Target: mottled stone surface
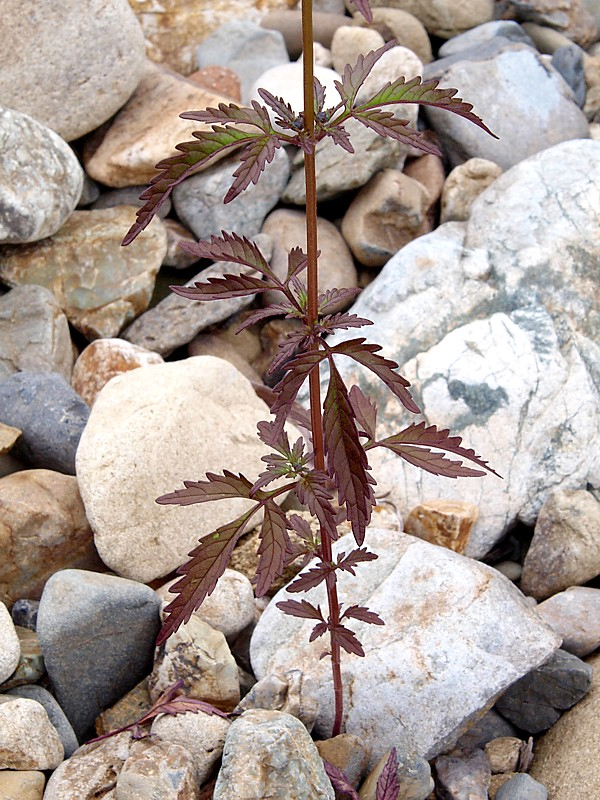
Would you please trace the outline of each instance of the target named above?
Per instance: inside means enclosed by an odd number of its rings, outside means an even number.
[[[42,800],[45,783],[45,777],[43,772],[30,770],[11,771],[5,770],[0,772],[0,795],[9,800],[38,800]]]
[[[15,444],[21,434],[21,430],[12,426],[0,422],[0,455],[4,455],[8,454]]]
[[[454,753],[438,757],[435,762],[435,767],[437,779],[436,784],[438,790],[452,800],[488,800],[488,789],[491,778],[491,773],[489,760],[485,752],[478,748],[466,754]]]
[[[537,611],[563,640],[562,648],[582,658],[600,647],[600,589],[575,586],[558,593],[538,604]]]
[[[58,733],[62,743],[64,751],[64,757],[68,759],[79,746],[76,736],[66,716],[54,696],[46,689],[41,686],[35,685],[24,685],[8,690],[7,695],[14,697],[28,698],[36,701],[44,707],[50,721]]]
[[[373,7],[383,6],[402,9],[412,14],[421,21],[429,33],[441,38],[448,39],[478,25],[493,20],[494,10],[493,0],[445,0],[445,2],[430,2],[430,0],[374,0]]]
[[[140,800],[144,798],[162,800],[194,800],[199,796],[200,786],[197,780],[192,755],[185,747],[171,742],[153,741],[148,738],[136,743],[135,748],[124,764],[117,778],[116,787],[117,800]]]
[[[413,14],[398,8],[387,7],[372,7],[373,20],[372,27],[381,32],[385,40],[395,39],[399,45],[411,49],[420,59],[424,63],[429,63],[432,59],[431,42],[423,24]],[[364,26],[368,24],[364,18],[357,11],[354,15],[354,22]]]
[[[319,708],[315,698],[315,686],[311,678],[307,678],[300,669],[293,669],[277,674],[268,674],[255,683],[237,706],[236,711],[240,711],[252,709],[262,709],[280,711],[298,718],[305,726],[309,732],[312,730]]]
[[[0,602],[0,683],[2,683],[8,679],[14,671],[19,661],[20,653],[20,646],[13,622],[6,606],[3,602]]]
[[[441,223],[453,220],[464,221],[468,219],[472,205],[476,198],[502,174],[502,169],[492,161],[480,158],[471,158],[453,169],[445,181],[441,201]]]
[[[421,503],[410,511],[404,523],[404,531],[409,534],[428,541],[433,544],[441,545],[460,553],[465,551],[471,531],[477,519],[479,512],[477,506],[469,503],[439,499]]]
[[[316,741],[315,744],[322,759],[342,770],[348,781],[356,789],[366,771],[369,758],[369,746],[358,737],[351,734],[343,733],[329,739]]]
[[[35,631],[20,626],[15,623],[15,631],[17,635],[20,652],[18,662],[14,671],[10,676],[0,687],[1,691],[36,683],[44,676],[45,670],[44,661],[38,637]]]
[[[0,769],[39,770],[54,769],[62,762],[64,755],[63,747],[58,733],[51,723],[45,710],[41,704],[31,699],[0,695]]]
[[[518,20],[536,23],[543,26],[558,30],[583,47],[587,47],[596,40],[599,29],[593,14],[593,4],[586,0],[509,0],[509,6],[515,13]],[[596,18],[598,12],[596,7]]]

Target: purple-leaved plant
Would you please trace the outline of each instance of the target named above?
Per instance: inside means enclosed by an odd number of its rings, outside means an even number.
[[[253,502],[248,511],[200,540],[170,591],[174,593],[157,644],[161,644],[184,623],[214,589],[237,543],[259,511],[263,512],[255,587],[257,596],[264,595],[289,562],[299,558],[314,559],[313,565],[293,580],[287,592],[300,593],[325,582],[328,604],[325,610],[304,599],[277,603],[285,614],[315,620],[310,641],[327,634],[333,675],[335,713],[332,736],[341,732],[343,723],[343,692],[340,651],[363,657],[363,648],[350,626],[353,619],[382,626],[379,616],[360,605],[340,605],[336,581],[339,571],[353,572],[362,563],[378,558],[362,545],[375,501],[367,453],[375,447],[384,447],[418,468],[451,478],[482,476],[495,470],[448,431],[418,421],[384,439],[377,438],[376,405],[357,385],[347,387],[335,362],[338,356],[348,357],[373,372],[411,413],[421,413],[409,391],[409,384],[396,370],[399,365],[380,354],[380,347],[361,337],[330,345],[328,333],[373,324],[353,314],[335,311],[341,301],[350,301],[359,290],[335,289],[318,293],[317,215],[315,145],[327,137],[349,152],[354,152],[345,124],[351,118],[380,134],[435,154],[439,151],[423,134],[407,127],[408,121],[396,118],[389,107],[408,103],[434,106],[458,114],[492,135],[470,105],[455,95],[457,90],[439,88],[436,80],[398,78],[379,89],[370,99],[356,99],[374,64],[394,45],[393,41],[345,66],[341,81],[335,83],[340,99],[334,107],[325,107],[325,90],[313,73],[312,1],[302,0],[304,109],[299,112],[265,90],[258,90],[265,106],[253,100],[250,107],[221,103],[218,107],[180,115],[205,124],[211,129],[193,133],[194,140],[177,145],[178,154],[157,164],[158,173],[141,197],[146,201],[123,243],[128,244],[146,226],[177,184],[228,154],[237,153],[240,162],[223,202],[230,202],[258,178],[282,144],[301,148],[305,165],[307,247],[289,252],[287,276],[280,280],[254,242],[226,231],[208,241],[180,245],[195,257],[242,264],[250,269],[247,274],[212,277],[191,287],[171,287],[176,293],[193,300],[217,300],[278,291],[280,301],[250,313],[239,330],[275,315],[298,320],[300,325],[281,345],[270,371],[283,370],[284,376],[270,393],[272,420],[258,423],[258,436],[273,452],[263,457],[265,469],[255,481],[225,470],[220,474],[208,473],[203,481],[184,481],[184,487],[158,498],[157,503],[185,505],[242,497]],[[276,500],[291,491],[316,520],[319,532],[316,536],[303,518],[283,511]],[[348,519],[357,546],[333,559],[332,549],[341,520]],[[397,794],[392,756],[381,777],[377,800],[394,800]],[[290,418],[311,433],[291,443],[284,427]],[[309,384],[309,413],[296,405],[297,394],[306,380]],[[321,403],[320,364],[330,368],[325,398]],[[367,0],[357,0],[357,8],[369,22],[373,19]],[[341,793],[343,780],[332,767],[331,776]],[[289,530],[299,535],[302,547],[291,545]]]

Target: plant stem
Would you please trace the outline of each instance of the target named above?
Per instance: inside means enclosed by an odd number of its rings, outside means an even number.
[[[314,129],[314,69],[312,11],[312,0],[302,0],[303,74],[304,102],[304,128],[308,135],[310,146],[304,153],[306,202],[308,325],[315,325],[318,316],[317,212],[316,175]],[[309,377],[311,426],[313,441],[314,465],[317,470],[325,471],[325,460],[320,393],[320,370],[313,370]],[[341,673],[341,656],[340,647],[330,634],[330,642],[334,696],[334,718],[332,737],[341,733],[343,716],[343,689]],[[326,583],[329,611],[329,621],[332,628],[340,623],[340,608],[337,590],[337,580],[335,571],[330,574]],[[326,564],[332,561],[332,544],[329,532],[321,527],[320,534],[320,557]],[[317,342],[311,344],[310,349],[317,349]]]

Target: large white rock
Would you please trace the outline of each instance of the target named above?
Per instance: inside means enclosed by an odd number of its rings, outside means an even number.
[[[0,684],[7,680],[12,674],[16,668],[19,662],[21,651],[19,640],[10,614],[5,604],[0,601]]]
[[[338,582],[342,603],[364,605],[381,616],[386,627],[352,621],[350,625],[365,648],[365,659],[342,654],[342,676],[345,689],[345,730],[370,742],[372,767],[390,746],[430,759],[451,746],[470,723],[478,719],[510,684],[543,662],[560,645],[560,639],[543,623],[513,584],[492,568],[455,553],[389,529],[368,528],[365,544],[380,557],[375,561],[359,566],[355,578],[343,572]],[[318,738],[330,736],[333,719],[333,696],[330,660],[319,656],[329,647],[326,637],[307,642],[314,622],[285,615],[274,604],[285,599],[306,599],[326,610],[324,584],[301,596],[281,590],[259,620],[251,642],[252,665],[258,679],[269,673],[297,667],[315,681],[320,710],[315,727]],[[334,545],[334,553],[351,550],[352,542],[344,536]]]
[[[256,423],[270,416],[267,407],[255,394],[248,380],[228,362],[209,356],[199,356],[177,362],[155,365],[116,376],[101,390],[92,409],[77,452],[77,475],[87,515],[95,534],[96,545],[103,561],[119,575],[145,582],[167,574],[187,560],[187,555],[200,538],[241,514],[249,505],[248,501],[235,499],[178,507],[155,504],[156,497],[183,487],[183,480],[205,480],[205,472],[240,471],[253,481],[264,466],[260,459],[267,451],[256,436]]]

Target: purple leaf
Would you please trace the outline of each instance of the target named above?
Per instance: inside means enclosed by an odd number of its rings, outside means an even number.
[[[336,565],[338,569],[350,572],[353,575],[355,575],[354,568],[360,563],[368,562],[378,559],[377,555],[363,548],[359,548],[352,551],[346,557],[345,553],[341,553],[338,557]]]
[[[334,288],[326,291],[318,296],[318,311],[319,315],[323,315],[335,311],[335,307],[342,303],[347,303],[356,298],[362,291],[358,288],[344,288],[342,289]]]
[[[351,630],[340,624],[334,626],[331,633],[332,642],[338,645],[348,653],[363,657],[364,657],[365,653],[363,648],[356,636]]]
[[[354,0],[354,4],[356,8],[361,14],[368,23],[373,23],[373,17],[370,5],[369,0]]]
[[[335,81],[334,83],[343,103],[348,111],[352,108],[359,90],[362,85],[379,59],[383,56],[383,54],[395,46],[395,41],[390,41],[378,49],[365,55],[359,55],[354,66],[347,64],[343,73],[341,82]]]
[[[282,367],[292,358],[296,355],[297,351],[306,349],[302,347],[307,343],[307,337],[305,329],[288,333],[284,340],[278,344],[277,352],[275,357],[267,370],[268,374],[273,374]]]
[[[206,473],[207,481],[183,481],[185,488],[161,496],[154,501],[162,505],[172,504],[179,505],[188,505],[230,498],[250,498],[250,492],[253,484],[241,474],[237,475],[225,470],[223,475],[212,473]]]
[[[392,112],[382,110],[377,108],[364,111],[352,110],[352,116],[366,127],[370,128],[381,136],[391,138],[430,154],[441,156],[441,151],[434,143],[430,141],[427,134],[411,129],[408,120],[397,119]]]
[[[325,564],[321,560],[318,564],[307,571],[302,573],[293,580],[288,586],[286,592],[293,593],[305,592],[317,586],[326,579],[328,575],[335,569],[330,565]]]
[[[295,489],[297,497],[301,504],[307,507],[312,516],[317,518],[320,524],[329,534],[333,540],[337,539],[337,529],[334,510],[331,502],[333,495],[328,486],[334,486],[328,475],[315,470],[311,470],[300,478]]]
[[[288,600],[284,601],[276,602],[276,607],[288,615],[303,618],[314,619],[324,621],[320,607],[321,606],[316,607],[307,601],[305,600],[298,601],[292,600]]]
[[[326,772],[336,793],[336,796],[341,795],[351,800],[361,800],[357,792],[349,782],[346,776],[338,767],[323,759],[323,764]]]
[[[323,111],[325,100],[325,89],[317,77],[313,77],[314,95],[314,112],[316,118]]]
[[[341,618],[353,618],[369,624],[384,625],[383,621],[379,616],[379,615],[362,606],[354,605],[348,607],[343,613]]]
[[[346,129],[340,124],[332,123],[324,129],[327,135],[333,140],[335,144],[341,147],[348,152],[352,154],[355,152],[349,135]]]
[[[307,256],[299,246],[291,248],[288,254],[288,271],[286,281],[290,281],[293,278],[297,277],[307,266]],[[321,251],[317,251],[317,259],[319,256]]]
[[[227,274],[222,277],[209,277],[207,283],[195,282],[193,286],[187,286],[173,285],[169,287],[175,294],[191,300],[200,301],[227,299],[255,295],[271,289],[278,289],[277,284],[247,275],[242,274],[238,275]]]
[[[260,138],[256,138],[253,143],[248,144],[241,152],[239,156],[241,163],[233,174],[235,180],[225,196],[223,202],[228,203],[235,199],[239,194],[251,184],[256,184],[265,168],[273,159],[276,151],[281,145],[281,141],[276,136],[267,136]]]
[[[258,271],[280,285],[268,262],[255,242],[237,234],[222,231],[220,236],[212,235],[209,240],[203,240],[194,243],[186,242],[181,244],[182,249],[200,259],[210,259],[214,261],[235,263],[247,266]]]
[[[325,622],[321,622],[315,625],[309,637],[309,643],[315,640],[326,633],[328,629],[328,624]]]
[[[302,385],[311,372],[325,359],[327,354],[322,350],[312,350],[297,356],[285,365],[286,375],[274,388],[276,398],[271,408],[271,412],[275,414],[281,413],[287,417],[299,391]]]
[[[267,109],[255,100],[252,100],[251,107],[240,107],[235,104],[218,103],[218,108],[210,107],[200,111],[194,111],[182,113],[180,118],[198,121],[212,126],[219,125],[242,124],[256,127],[268,134],[275,134]]]
[[[260,545],[257,551],[259,558],[256,576],[257,580],[255,591],[257,597],[265,595],[277,577],[283,573],[285,556],[289,543],[289,537],[287,531],[287,520],[285,514],[274,501],[268,501],[264,507],[264,517],[260,532]]]
[[[263,308],[252,311],[239,326],[236,330],[236,334],[253,325],[265,319],[275,316],[291,316],[294,309],[288,302],[284,301],[278,304],[273,304]]]
[[[273,95],[263,88],[259,88],[258,93],[264,101],[277,115],[276,121],[281,127],[295,130],[293,124],[298,115],[284,99]]]
[[[318,320],[318,327],[321,332],[329,333],[338,330],[343,330],[353,328],[359,328],[364,326],[374,324],[371,320],[352,314],[344,313],[338,313],[331,315],[327,315]]]
[[[376,791],[376,800],[398,800],[400,788],[398,776],[398,762],[396,748],[392,748],[389,757],[377,782]]]
[[[377,405],[366,395],[362,391],[357,385],[353,385],[349,392],[349,399],[358,424],[359,432],[364,432],[371,440],[375,440],[376,436]]]

